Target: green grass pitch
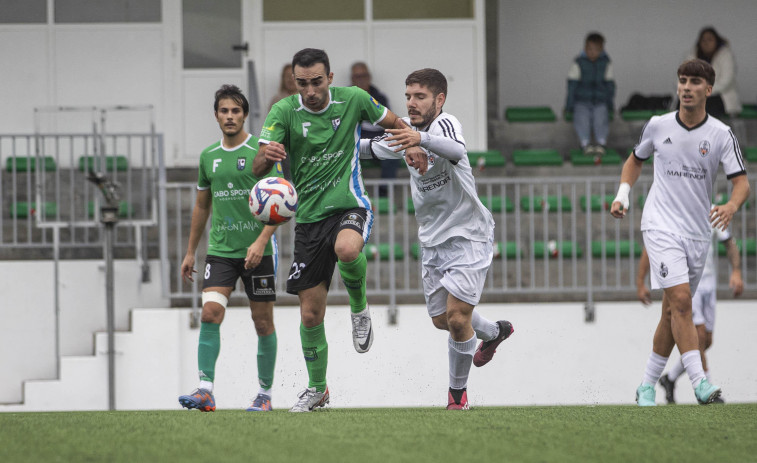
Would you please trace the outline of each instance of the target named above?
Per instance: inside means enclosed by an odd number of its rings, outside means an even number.
[[[322,409],[308,414],[291,414],[284,410],[262,413],[226,410],[209,413],[194,411],[152,411],[9,413],[0,414],[0,462],[191,462],[379,462],[583,462],[757,461],[757,404],[727,404],[723,406],[661,406],[643,409],[633,406],[477,407],[468,411],[447,411],[441,408]]]

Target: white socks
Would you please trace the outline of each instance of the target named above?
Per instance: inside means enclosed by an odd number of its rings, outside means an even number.
[[[472,313],[472,325],[478,339],[485,341],[489,341],[496,338],[499,334],[499,325],[495,322],[489,320],[483,317],[474,309]]]
[[[475,335],[468,340],[461,342],[454,341],[450,335],[448,341],[449,369],[449,387],[456,389],[462,389],[466,387],[470,369],[472,364],[473,356],[475,352],[477,340]]]
[[[668,360],[668,357],[663,357],[653,352],[651,352],[647,362],[642,384],[646,383],[647,384],[653,386],[657,383],[661,376]]]
[[[685,352],[681,356],[681,361],[685,369],[689,376],[692,386],[696,388],[705,376],[701,360],[701,355],[698,349]]]
[[[199,389],[204,389],[208,391],[212,394],[213,392],[214,383],[209,381],[205,381],[201,380],[200,382]]]

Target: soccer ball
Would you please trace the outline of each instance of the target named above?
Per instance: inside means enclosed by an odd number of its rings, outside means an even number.
[[[257,182],[250,192],[249,205],[252,215],[266,225],[278,225],[289,221],[295,214],[298,204],[298,196],[292,184],[285,179],[276,177],[268,177]]]

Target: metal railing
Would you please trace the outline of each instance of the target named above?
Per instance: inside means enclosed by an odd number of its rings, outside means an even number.
[[[480,196],[493,213],[495,220],[495,259],[487,276],[484,300],[503,301],[528,299],[559,300],[585,300],[590,311],[595,299],[607,300],[633,297],[639,256],[643,245],[640,225],[642,205],[652,179],[646,176],[641,178],[632,190],[632,205],[625,220],[616,220],[609,215],[609,206],[616,192],[618,176],[611,177],[477,178],[477,185]],[[416,222],[412,212],[409,182],[405,179],[388,180],[366,179],[365,183],[372,197],[375,214],[374,230],[365,250],[369,258],[367,289],[369,297],[386,299],[392,307],[399,298],[419,302],[423,300]],[[171,277],[165,279],[166,294],[172,298],[191,298],[196,305],[198,289],[182,283],[178,270],[184,254],[196,187],[195,183],[177,183],[164,185],[171,216],[161,231],[172,244],[164,255],[164,266]],[[753,185],[749,202],[734,218],[732,230],[741,247],[742,271],[747,291],[757,289],[757,273],[748,271],[757,259],[754,243],[757,227],[757,188]],[[285,284],[292,255],[293,223],[287,223],[277,231],[280,245],[280,265],[277,280],[277,292],[286,302]],[[333,298],[347,295],[336,271],[330,293]],[[727,259],[719,259],[720,289],[727,289]],[[731,184],[723,178],[718,181],[716,191],[727,195]],[[387,197],[378,198],[379,185],[387,185]],[[204,258],[204,249],[198,249],[198,263]]]

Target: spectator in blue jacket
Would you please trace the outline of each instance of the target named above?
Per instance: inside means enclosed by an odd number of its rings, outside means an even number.
[[[609,114],[614,110],[615,85],[612,66],[609,56],[605,53],[604,48],[605,38],[595,31],[587,35],[583,52],[576,57],[569,72],[567,83],[568,90],[567,94],[566,111],[572,112],[573,116],[574,127],[584,154],[600,157],[605,153],[609,128]],[[595,143],[592,144],[592,130]]]

